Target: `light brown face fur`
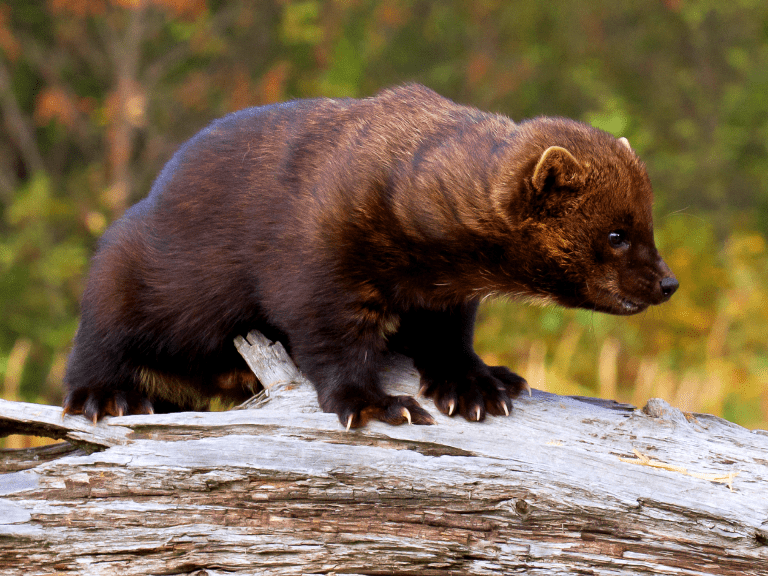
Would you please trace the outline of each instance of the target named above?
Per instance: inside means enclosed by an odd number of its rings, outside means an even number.
[[[511,208],[525,217],[515,226],[530,238],[530,266],[545,271],[537,289],[562,305],[586,308],[614,314],[632,314],[667,300],[677,288],[677,281],[659,255],[654,244],[652,217],[653,193],[645,168],[624,139],[618,140],[605,133],[565,120],[533,120],[524,130],[551,144],[539,156],[518,187],[519,199]]]

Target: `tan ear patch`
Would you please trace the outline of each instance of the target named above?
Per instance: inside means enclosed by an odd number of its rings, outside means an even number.
[[[578,175],[582,173],[582,167],[573,155],[566,149],[560,146],[549,146],[542,154],[534,170],[532,178],[532,183],[537,190],[541,190],[544,186],[548,177],[553,176],[558,184],[563,185],[573,182]]]
[[[618,139],[619,142],[627,148],[627,149],[632,150],[631,146],[627,138],[626,137],[622,137]]]

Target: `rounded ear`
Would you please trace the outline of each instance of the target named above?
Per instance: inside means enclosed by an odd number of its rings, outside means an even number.
[[[619,142],[627,148],[627,149],[632,150],[632,149],[628,140],[626,137],[622,137],[618,139]]]
[[[542,191],[549,181],[561,186],[576,184],[583,171],[581,166],[572,154],[565,148],[558,146],[549,146],[542,154],[533,172],[532,183],[536,190]]]

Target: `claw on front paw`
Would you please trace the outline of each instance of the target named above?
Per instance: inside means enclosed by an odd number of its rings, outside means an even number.
[[[452,416],[456,413],[461,414],[467,421],[476,422],[484,420],[487,413],[493,416],[509,416],[512,408],[512,398],[518,395],[521,390],[529,388],[525,380],[505,367],[490,367],[480,364],[463,373],[457,371],[451,372],[444,369],[432,371],[428,370],[422,371],[422,394],[433,399],[438,409],[445,414]]]
[[[531,396],[531,390],[530,386],[526,380],[517,374],[513,372],[504,366],[490,366],[488,368],[492,376],[499,381],[506,391],[509,396],[513,398],[518,396],[523,390],[527,391],[529,396]]]

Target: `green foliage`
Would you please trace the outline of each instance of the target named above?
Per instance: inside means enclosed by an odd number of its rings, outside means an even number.
[[[583,2],[376,0],[325,2],[306,0],[149,2],[4,0],[0,5],[0,313],[0,391],[32,400],[57,401],[66,349],[77,324],[77,302],[96,238],[128,205],[146,194],[153,178],[178,145],[215,117],[237,108],[306,96],[365,96],[391,84],[417,80],[456,100],[520,119],[545,114],[574,117],[628,138],[648,166],[657,194],[657,235],[661,251],[682,283],[672,302],[629,319],[507,302],[487,303],[477,332],[478,347],[488,359],[510,364],[536,384],[555,391],[613,396],[639,403],[658,394],[687,409],[709,410],[749,425],[768,426],[768,352],[765,345],[768,206],[768,4],[751,0],[680,2]]]
[[[40,388],[56,355],[68,347],[77,325],[77,300],[86,269],[89,251],[84,237],[73,232],[71,223],[75,218],[72,203],[53,194],[50,180],[44,175],[38,174],[21,187],[4,207],[2,232],[0,238],[0,304],[0,380],[6,379],[9,358],[18,342],[31,341],[34,345],[28,372],[29,380],[16,383],[13,388],[20,389],[27,400],[37,399],[45,391]]]

